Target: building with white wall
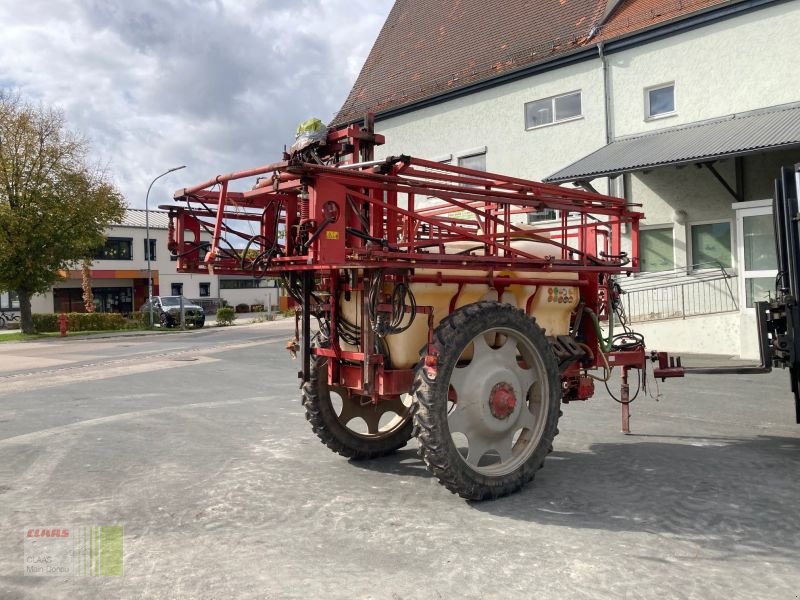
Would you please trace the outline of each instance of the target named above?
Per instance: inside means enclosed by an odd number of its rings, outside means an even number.
[[[178,273],[176,269],[176,257],[168,251],[168,234],[169,220],[167,211],[149,210],[149,245],[147,241],[145,211],[138,209],[128,209],[121,223],[109,228],[103,248],[99,250],[91,264],[91,281],[96,311],[130,313],[138,310],[147,298],[147,256],[149,251],[154,295],[181,295],[210,307],[217,306],[222,298],[231,306],[242,304],[270,307],[278,305],[279,290],[274,281],[265,279],[227,277],[205,274]],[[36,313],[85,312],[82,296],[82,270],[77,266],[63,274],[63,280],[56,283],[50,291],[32,298],[32,311]],[[19,308],[15,293],[0,294],[0,307],[15,311]]]
[[[356,122],[368,111],[376,112],[376,130],[387,137],[386,145],[375,150],[384,155],[410,154],[563,185],[578,185],[625,197],[644,211],[640,249],[643,274],[622,282],[630,291],[625,300],[638,329],[647,335],[649,346],[671,351],[697,351],[754,356],[757,350],[752,302],[774,291],[775,265],[769,201],[780,166],[800,162],[800,71],[794,67],[800,1],[771,0],[576,0],[566,3],[533,3],[511,0],[499,8],[472,0],[455,4],[441,0],[397,0],[359,77],[333,124]],[[529,215],[532,221],[553,215]]]

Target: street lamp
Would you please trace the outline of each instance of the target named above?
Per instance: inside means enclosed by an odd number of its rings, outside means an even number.
[[[149,194],[154,183],[159,179],[168,174],[186,167],[184,164],[183,166],[172,168],[154,178],[147,190],[146,199],[145,215],[146,219],[146,243],[147,271],[148,293],[149,319],[150,326],[153,327],[153,306],[152,302],[153,292],[152,280],[151,259],[151,248],[149,224]]]

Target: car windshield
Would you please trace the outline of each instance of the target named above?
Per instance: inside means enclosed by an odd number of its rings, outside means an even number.
[[[180,306],[180,297],[162,297],[161,300],[162,305],[167,306]],[[185,299],[183,304],[189,304]]]

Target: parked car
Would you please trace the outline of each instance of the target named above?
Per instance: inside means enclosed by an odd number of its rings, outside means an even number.
[[[154,296],[150,301],[146,301],[139,310],[143,313],[149,313],[152,300],[154,318],[154,322],[160,323],[162,327],[174,327],[180,325],[181,320],[180,316],[181,296]],[[183,306],[186,325],[192,325],[195,327],[203,327],[205,320],[205,313],[202,307],[183,297]],[[145,314],[145,321],[148,317]]]

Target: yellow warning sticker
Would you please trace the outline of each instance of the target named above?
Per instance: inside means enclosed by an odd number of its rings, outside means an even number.
[[[339,232],[337,231],[327,231],[326,234],[326,238],[329,240],[338,240],[339,238]]]

